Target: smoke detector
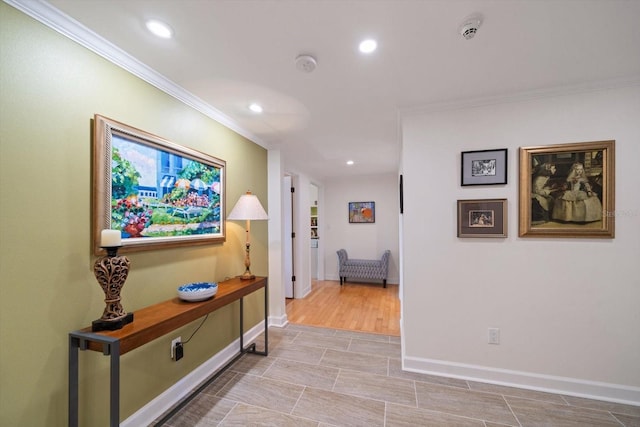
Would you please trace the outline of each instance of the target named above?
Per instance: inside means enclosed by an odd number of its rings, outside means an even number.
[[[305,55],[300,55],[295,59],[296,67],[299,70],[306,73],[310,73],[314,71],[317,66],[317,61],[313,56],[304,54]]]
[[[472,15],[466,18],[465,18],[459,28],[459,32],[463,38],[467,40],[472,39],[475,35],[478,29],[481,25],[482,21],[481,17],[478,15]]]

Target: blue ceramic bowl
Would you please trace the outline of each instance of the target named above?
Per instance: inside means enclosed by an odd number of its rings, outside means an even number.
[[[178,288],[178,295],[180,299],[187,301],[202,301],[212,297],[217,293],[218,288],[218,284],[215,282],[198,282],[183,285]]]

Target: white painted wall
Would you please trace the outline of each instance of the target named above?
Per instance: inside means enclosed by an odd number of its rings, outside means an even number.
[[[339,280],[336,250],[345,248],[351,258],[373,259],[380,258],[384,250],[391,249],[388,283],[398,284],[399,242],[398,225],[399,199],[398,175],[394,174],[380,174],[382,175],[333,178],[324,181],[324,202],[322,206],[322,222],[324,227],[322,239],[325,259],[325,276],[327,280]],[[350,224],[348,220],[348,202],[375,201],[375,224]]]
[[[640,404],[640,215],[640,86],[636,86],[433,113],[413,113],[402,118],[403,146],[402,162],[404,175],[403,256],[403,364],[409,369],[541,389],[553,389],[575,394]],[[518,147],[604,140],[616,139],[616,239],[518,238]],[[509,223],[507,239],[457,239],[456,234],[456,199],[507,198]],[[460,187],[460,151],[508,147],[508,182],[507,186]],[[501,345],[487,345],[487,328],[501,328]],[[374,242],[368,241],[362,245],[362,250]]]
[[[285,286],[283,274],[285,270],[284,247],[283,241],[285,237],[283,227],[283,220],[284,214],[282,210],[283,202],[283,197],[289,197],[289,193],[283,193],[281,182],[284,173],[281,152],[277,150],[268,150],[268,213],[269,217],[268,228],[268,236],[269,240],[268,251],[269,257],[268,261],[269,275],[269,324],[282,325],[286,323]]]

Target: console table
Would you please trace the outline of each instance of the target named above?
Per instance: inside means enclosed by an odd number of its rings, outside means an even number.
[[[120,385],[120,356],[233,302],[240,301],[240,354],[248,352],[268,356],[268,281],[266,277],[257,277],[251,280],[243,280],[235,278],[218,283],[218,291],[213,298],[199,302],[186,302],[176,298],[147,307],[134,312],[134,321],[115,331],[92,332],[90,327],[69,333],[69,426],[78,427],[79,369],[79,350],[89,350],[101,352],[106,356],[110,356],[110,426],[115,427],[119,425]],[[243,297],[248,295],[264,287],[264,351],[257,351],[254,342],[245,348],[243,341]]]

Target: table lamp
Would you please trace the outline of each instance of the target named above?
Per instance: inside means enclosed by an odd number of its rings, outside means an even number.
[[[252,274],[250,270],[250,220],[267,220],[268,216],[261,204],[258,198],[249,191],[247,193],[241,196],[226,219],[229,220],[246,220],[246,235],[245,270],[244,274],[240,276],[240,278],[246,280],[255,278],[255,275]]]

